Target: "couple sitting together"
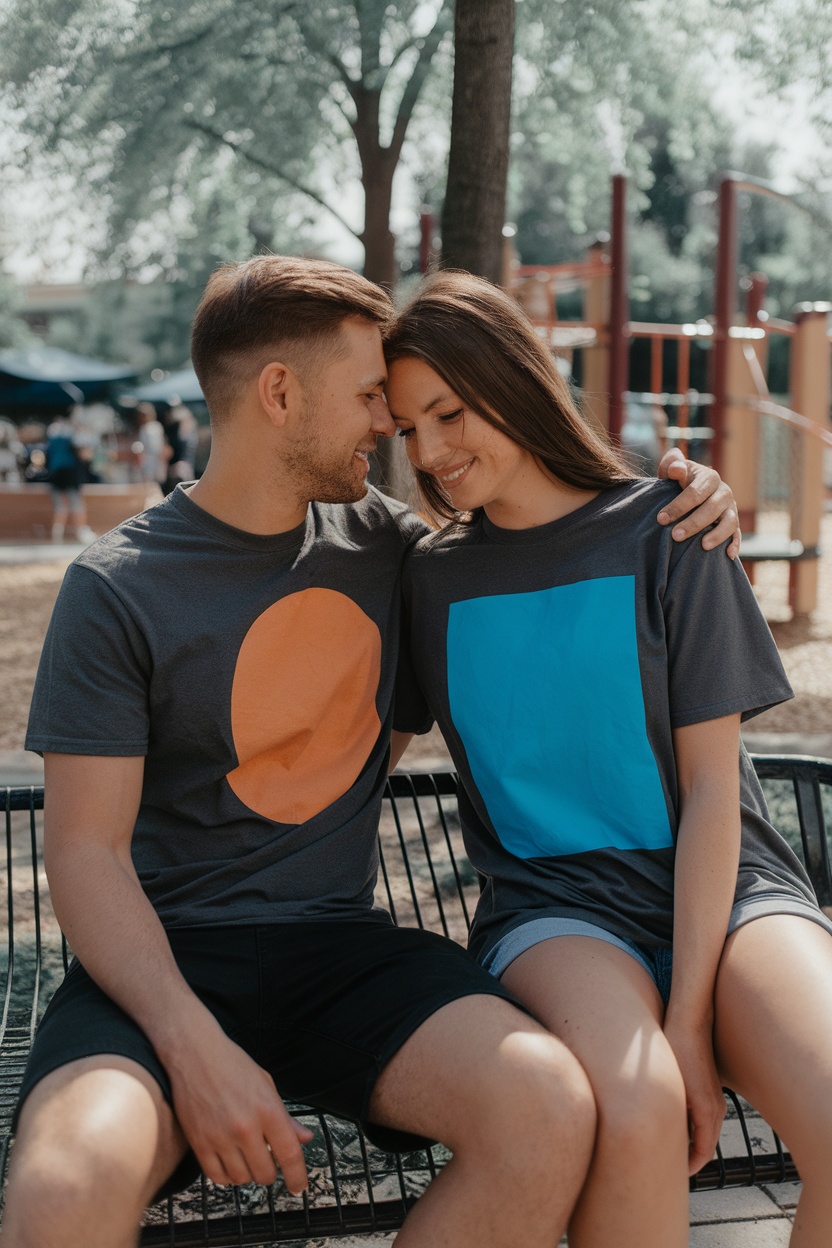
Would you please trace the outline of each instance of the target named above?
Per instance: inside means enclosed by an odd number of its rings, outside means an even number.
[[[38,1031],[23,1084],[2,1238],[3,1248],[127,1248],[147,1203],[204,1173],[217,1183],[272,1182],[280,1169],[291,1192],[305,1188],[304,1128],[285,1111],[283,1096],[362,1122],[370,1139],[391,1150],[439,1139],[453,1156],[410,1213],[396,1241],[400,1248],[551,1248],[566,1230],[573,1248],[679,1248],[688,1242],[688,1175],[712,1157],[724,1111],[722,1081],[750,1100],[788,1144],[804,1182],[791,1244],[817,1248],[832,1241],[832,930],[798,861],[773,827],[739,735],[741,721],[792,695],[740,562],[731,497],[714,472],[671,455],[662,480],[640,478],[581,417],[550,355],[509,295],[465,274],[438,274],[397,314],[383,291],[337,264],[263,256],[214,273],[195,317],[192,358],[212,416],[212,453],[204,476],[98,540],[68,570],[43,650],[26,744],[46,759],[45,858],[55,909],[76,956]],[[374,901],[377,825],[385,777],[408,741],[437,721],[461,778],[461,814],[467,854],[485,882],[467,951],[435,934],[396,928]],[[433,526],[365,483],[378,437],[401,436]]]

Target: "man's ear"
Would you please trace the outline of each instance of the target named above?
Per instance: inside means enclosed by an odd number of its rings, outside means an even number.
[[[299,399],[299,381],[296,375],[288,365],[276,361],[268,364],[263,368],[258,380],[258,396],[262,408],[275,428],[282,428],[286,422],[291,406]]]

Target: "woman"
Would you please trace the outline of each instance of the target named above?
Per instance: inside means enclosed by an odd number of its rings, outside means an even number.
[[[594,1162],[569,1229],[571,1248],[675,1248],[688,1242],[687,1176],[712,1157],[724,1111],[721,1080],[749,1098],[788,1143],[804,1181],[791,1244],[806,1248],[831,1242],[832,1191],[825,1177],[832,1141],[832,930],[798,861],[768,822],[763,797],[739,738],[740,721],[792,695],[773,642],[739,563],[703,552],[698,540],[675,544],[654,518],[676,493],[671,483],[638,479],[581,419],[549,355],[508,295],[466,274],[446,274],[429,281],[389,330],[387,399],[426,501],[448,525],[416,547],[405,572],[415,672],[464,782],[461,807],[469,857],[487,881],[472,929],[470,949],[580,1057],[600,1107]]]

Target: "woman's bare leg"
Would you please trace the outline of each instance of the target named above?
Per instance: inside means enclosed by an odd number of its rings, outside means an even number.
[[[534,1011],[547,1028],[569,1047],[586,1071],[596,1098],[598,1126],[592,1164],[569,1228],[570,1248],[682,1248],[688,1244],[689,1227],[687,1115],[683,1083],[674,1056],[662,1032],[663,1003],[651,978],[637,961],[619,948],[590,936],[560,936],[543,942],[514,960],[501,981]]]
[[[782,1138],[792,1154],[803,1181],[803,1192],[797,1209],[791,1242],[792,1248],[827,1248],[832,1241],[832,1184],[828,1178],[832,1161],[832,937],[818,925],[800,917],[777,915],[754,920],[729,936],[717,976],[715,1037],[718,1066],[724,1082],[750,1101]]]

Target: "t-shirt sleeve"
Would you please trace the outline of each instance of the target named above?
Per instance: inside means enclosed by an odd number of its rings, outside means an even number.
[[[698,536],[673,549],[663,602],[667,638],[671,724],[675,728],[741,712],[744,721],[794,696],[771,634],[740,561],[727,558],[724,546],[711,552],[703,551]]]
[[[141,756],[147,754],[149,731],[148,691],[151,662],[147,644],[129,611],[103,578],[81,565],[70,566],[56,602],[41,657],[32,700],[25,748],[35,751],[110,756]]]

